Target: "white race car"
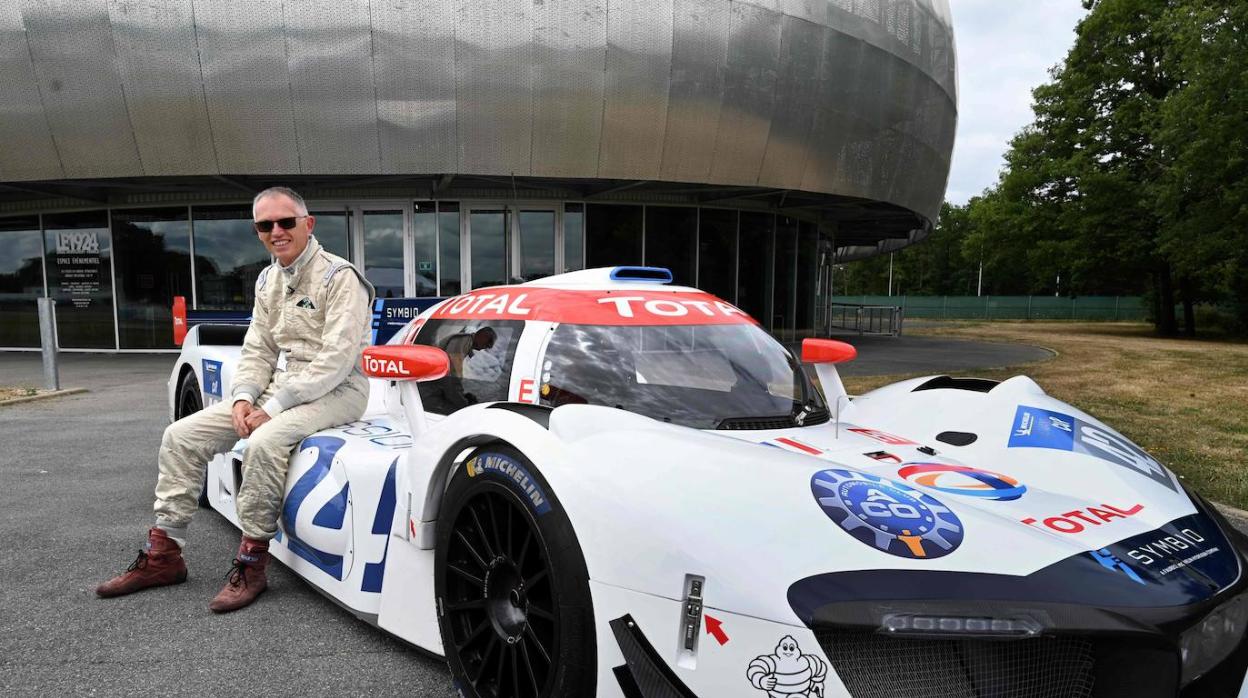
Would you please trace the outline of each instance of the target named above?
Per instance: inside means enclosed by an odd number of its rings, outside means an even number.
[[[666,269],[621,267],[569,273],[521,285],[480,289],[438,303],[363,357],[373,392],[362,420],[312,435],[292,455],[274,556],[322,592],[367,621],[447,660],[461,695],[485,698],[560,696],[803,698],[1183,696],[1237,694],[1248,665],[1243,537],[1160,463],[1097,419],[1049,397],[1026,376],[999,382],[943,376],[904,381],[849,400],[833,365],[854,357],[853,347],[833,340],[805,340],[801,360],[815,365],[820,391],[789,352],[739,309],[697,289],[672,286]],[[227,395],[242,329],[199,325],[191,330],[168,386],[172,417]],[[235,524],[242,444],[208,465],[205,499]]]

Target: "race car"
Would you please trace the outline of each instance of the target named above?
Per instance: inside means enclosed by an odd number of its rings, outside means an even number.
[[[459,694],[476,698],[551,696],[805,698],[1177,696],[1237,695],[1248,664],[1244,537],[1162,464],[1098,419],[1051,397],[1024,375],[1001,382],[941,375],[904,381],[849,399],[835,366],[856,356],[853,346],[829,339],[805,339],[799,360],[738,307],[694,288],[675,286],[665,268],[617,267],[579,271],[517,285],[480,289],[436,303],[362,358],[372,393],[363,419],[312,435],[292,454],[274,555],[314,587],[370,623],[446,660]],[[245,328],[192,327],[168,384],[172,418],[226,395]],[[208,463],[204,497],[212,508],[237,525],[235,503],[245,442]]]

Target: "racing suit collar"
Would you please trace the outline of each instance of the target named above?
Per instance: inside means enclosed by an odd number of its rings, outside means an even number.
[[[277,263],[282,272],[287,275],[288,281],[292,283],[300,277],[300,273],[320,248],[320,246],[314,236],[309,236],[307,245],[301,254],[288,266],[281,266],[280,262]]]

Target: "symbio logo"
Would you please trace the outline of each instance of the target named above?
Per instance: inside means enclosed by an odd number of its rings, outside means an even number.
[[[411,372],[403,361],[384,358],[379,359],[371,356],[364,356],[364,365],[366,373],[373,375],[400,376],[411,376]]]

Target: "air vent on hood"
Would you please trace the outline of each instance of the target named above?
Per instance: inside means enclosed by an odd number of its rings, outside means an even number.
[[[911,392],[916,392],[926,390],[947,389],[960,390],[987,393],[999,384],[999,381],[975,378],[959,378],[948,376],[940,376],[931,379],[914,388]]]
[[[952,431],[945,431],[935,436],[936,440],[955,446],[966,446],[976,441],[978,437],[975,433]]]

